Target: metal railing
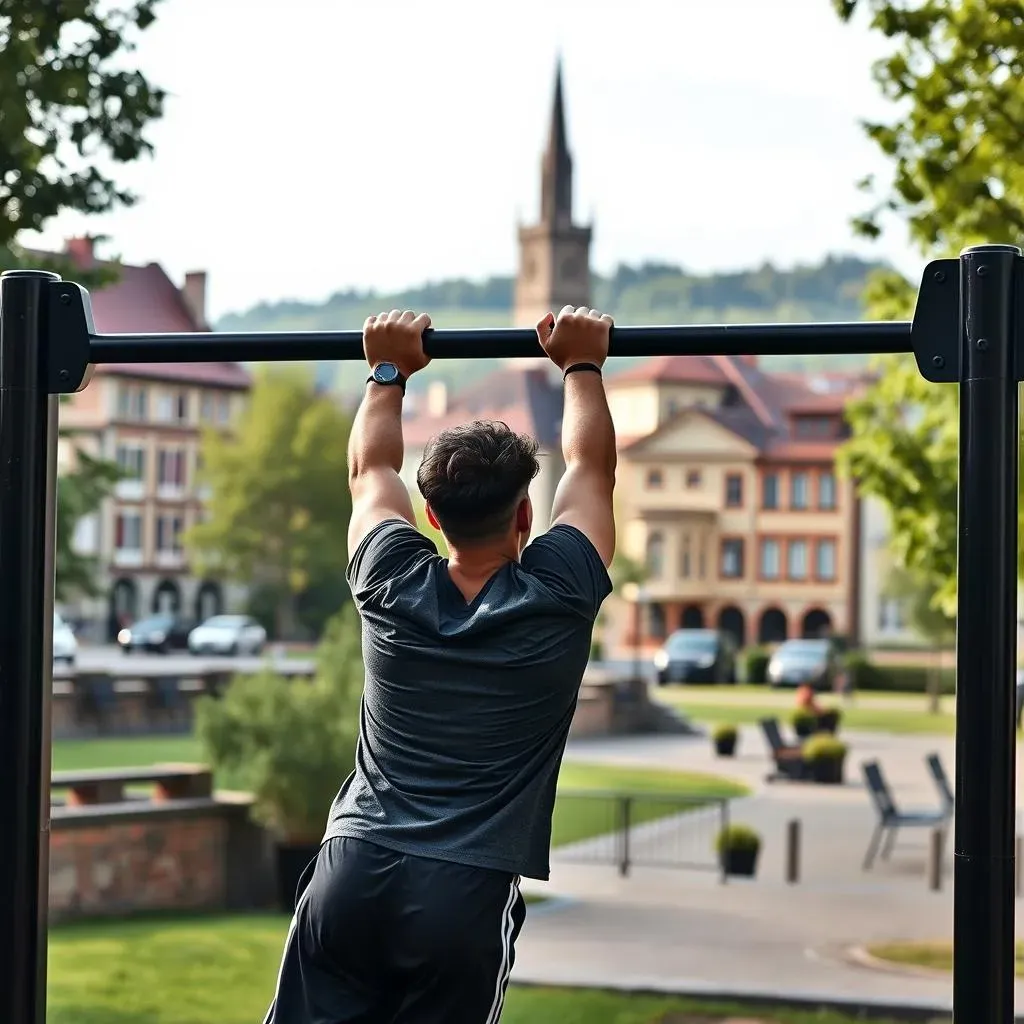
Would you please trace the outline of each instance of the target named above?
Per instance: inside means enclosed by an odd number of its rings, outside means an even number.
[[[661,867],[719,872],[723,884],[728,879],[716,854],[715,842],[719,832],[729,824],[729,798],[663,793],[633,793],[593,790],[558,790],[552,841],[552,860],[567,862],[616,865],[624,878],[633,867]],[[584,833],[581,838],[574,838],[574,832]]]

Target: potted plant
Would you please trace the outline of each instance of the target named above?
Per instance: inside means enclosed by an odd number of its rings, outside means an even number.
[[[839,708],[829,708],[820,713],[817,720],[819,732],[824,732],[833,735],[837,732],[842,713]]]
[[[822,733],[808,739],[803,746],[803,758],[809,769],[810,776],[813,781],[826,784],[842,784],[845,759],[848,749],[846,745],[829,734]]]
[[[799,709],[792,715],[792,724],[796,733],[799,738],[804,738],[812,736],[817,731],[818,725],[818,717],[813,713],[803,709]]]
[[[761,840],[759,834],[750,827],[740,824],[731,824],[722,829],[717,836],[716,848],[723,871],[728,875],[751,877],[755,875]]]
[[[255,675],[235,677],[220,700],[204,697],[197,702],[196,730],[219,785],[247,791],[252,797],[252,815],[274,838],[278,901],[283,911],[292,912],[300,875],[319,849],[331,803],[354,764],[358,725],[358,704],[363,678],[357,622],[332,620],[318,651],[319,664],[314,680],[288,679],[268,669]]]
[[[718,756],[727,757],[734,756],[737,747],[738,731],[734,725],[723,724],[716,727],[712,735],[713,743]]]

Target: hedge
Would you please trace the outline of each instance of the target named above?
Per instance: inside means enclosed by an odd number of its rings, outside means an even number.
[[[739,678],[742,682],[750,684],[765,684],[767,680],[767,670],[771,653],[759,647],[749,647],[740,652]]]
[[[927,693],[929,679],[935,668],[923,665],[876,665],[861,654],[850,654],[845,660],[847,670],[852,674],[854,686],[856,690],[913,693]],[[938,670],[940,693],[945,694],[955,694],[955,670],[951,668],[942,668]]]

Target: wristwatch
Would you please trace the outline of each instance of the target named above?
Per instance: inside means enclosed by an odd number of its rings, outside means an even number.
[[[395,385],[401,388],[403,395],[405,394],[407,378],[401,373],[395,364],[388,362],[381,362],[374,366],[370,375],[367,379],[367,383],[375,383],[386,386]]]

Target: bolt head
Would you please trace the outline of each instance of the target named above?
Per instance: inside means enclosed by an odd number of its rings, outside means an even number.
[[[68,305],[71,303],[71,297],[70,293],[65,293],[60,294],[59,300],[61,304]]]
[[[946,278],[946,272],[939,270],[934,273],[933,277],[936,282],[941,283],[945,282]]]
[[[60,370],[58,375],[60,380],[65,381],[69,379],[70,375],[69,371],[65,370]]]
[[[984,351],[989,348],[989,342],[987,338],[982,337],[977,339],[976,344],[977,349]]]
[[[977,276],[987,276],[989,272],[988,265],[982,264],[977,269]]]
[[[940,355],[937,355],[932,358],[932,364],[935,368],[940,369],[945,366],[945,361],[944,357]]]

